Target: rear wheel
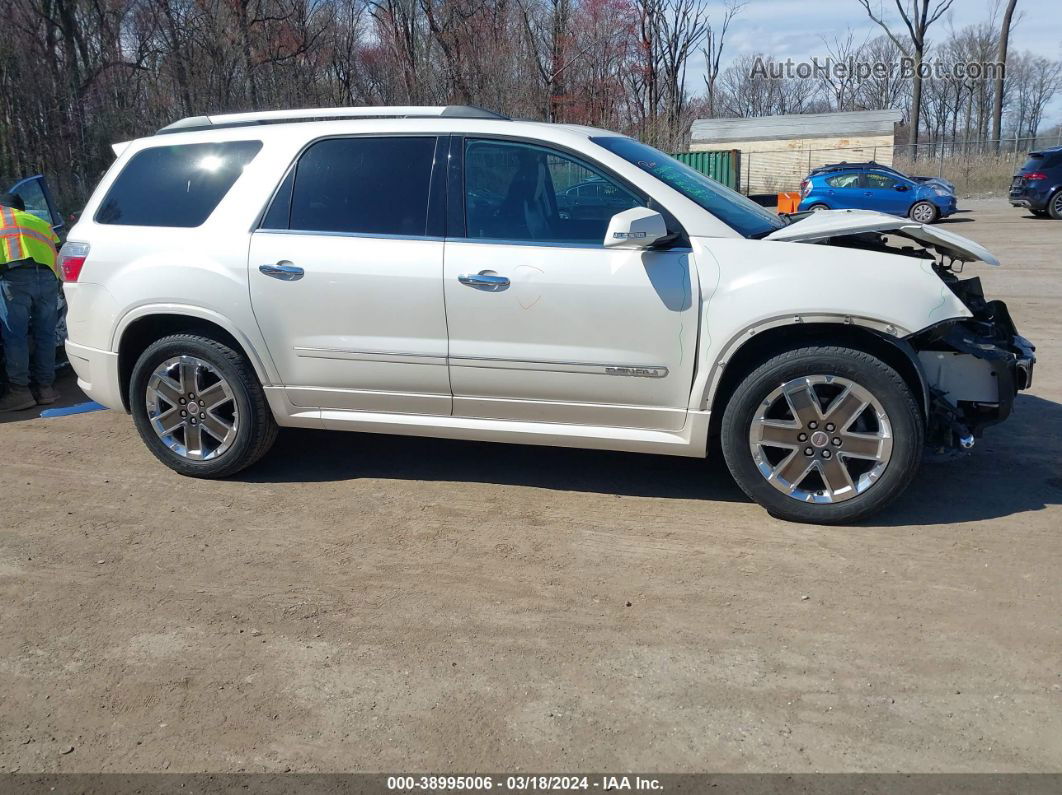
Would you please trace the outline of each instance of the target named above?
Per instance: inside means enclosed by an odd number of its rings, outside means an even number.
[[[926,201],[918,201],[909,209],[909,217],[916,222],[926,224],[932,224],[939,218],[939,210],[932,202]]]
[[[921,410],[905,380],[893,369],[870,354],[855,349],[823,345],[790,350],[771,359],[752,372],[733,394],[724,411],[721,444],[731,473],[745,493],[779,519],[824,524],[841,524],[855,521],[882,509],[905,489],[917,471],[921,457],[924,434]]]
[[[827,205],[819,203],[810,206],[809,209],[812,212],[818,212],[830,209]]]
[[[1048,213],[1052,219],[1058,220],[1062,220],[1062,190],[1058,190],[1053,196],[1048,205]]]
[[[253,464],[269,450],[277,436],[277,427],[253,368],[239,352],[213,339],[194,335],[179,334],[160,339],[146,349],[135,365],[130,382],[130,405],[136,426],[146,445],[159,460],[181,474],[204,478],[217,478],[233,474]]]

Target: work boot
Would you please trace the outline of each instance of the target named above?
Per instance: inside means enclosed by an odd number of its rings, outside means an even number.
[[[58,392],[50,385],[46,386],[40,386],[36,391],[36,403],[42,405],[47,405],[55,403],[59,398]]]
[[[0,412],[14,411],[27,409],[36,406],[36,401],[28,387],[22,387],[12,386],[6,395],[0,401]]]

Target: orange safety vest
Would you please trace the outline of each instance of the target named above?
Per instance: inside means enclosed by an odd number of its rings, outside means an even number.
[[[56,272],[58,238],[49,224],[32,214],[9,207],[0,204],[0,265],[26,259],[31,259],[40,264],[47,266]]]

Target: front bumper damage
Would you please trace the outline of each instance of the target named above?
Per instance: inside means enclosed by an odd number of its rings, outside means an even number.
[[[951,280],[949,286],[975,314],[973,318],[951,320],[931,327],[907,338],[917,354],[929,394],[927,444],[938,449],[971,447],[987,427],[1002,422],[1010,415],[1017,393],[1031,387],[1036,359],[1034,345],[1018,333],[1005,303],[1001,301],[985,301],[979,279]]]

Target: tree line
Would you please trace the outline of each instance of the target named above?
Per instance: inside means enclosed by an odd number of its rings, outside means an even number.
[[[68,208],[80,206],[113,158],[109,144],[141,136],[184,116],[269,108],[365,105],[474,104],[517,117],[587,124],[626,132],[667,150],[685,149],[691,122],[696,118],[901,107],[911,119],[916,80],[895,75],[846,80],[830,77],[770,79],[753,72],[754,55],[729,58],[727,35],[746,4],[700,0],[4,0],[0,14],[0,177],[44,171]],[[919,129],[932,140],[989,138],[996,96],[1000,96],[1007,129],[1035,135],[1062,80],[1060,62],[1028,53],[1015,53],[1001,94],[990,80],[930,79],[918,81]],[[991,61],[999,54],[1001,25],[995,19],[930,39],[928,24],[919,29],[888,18],[877,8],[880,36],[859,41],[851,32],[822,39],[822,50],[832,58],[896,62],[907,52],[940,59]],[[941,29],[943,10],[927,22]],[[909,0],[915,11],[929,0]]]

